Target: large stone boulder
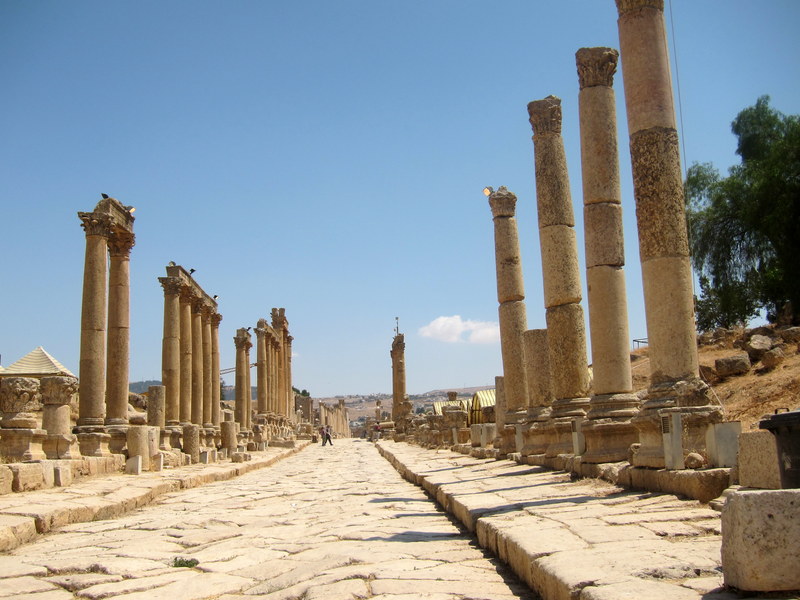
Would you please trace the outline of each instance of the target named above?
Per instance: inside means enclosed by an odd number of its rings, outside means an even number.
[[[750,370],[751,366],[749,355],[745,353],[741,353],[731,356],[719,358],[715,360],[715,370],[718,377],[722,378],[746,374]]]
[[[765,369],[770,370],[774,369],[780,365],[784,360],[785,356],[780,348],[776,347],[764,353],[761,359],[762,364]]]
[[[746,343],[744,348],[750,359],[753,363],[760,361],[763,355],[771,349],[774,345],[773,341],[769,336],[756,334],[751,336],[749,340]]]
[[[785,343],[796,343],[800,342],[800,327],[791,327],[784,329],[778,330],[777,332]]]

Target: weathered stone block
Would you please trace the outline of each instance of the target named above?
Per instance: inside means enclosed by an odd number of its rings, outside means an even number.
[[[722,562],[725,584],[745,591],[776,591],[800,589],[800,554],[797,550],[797,542],[800,538],[800,490],[749,490],[735,492],[730,495],[722,511]]]
[[[770,337],[756,334],[757,335],[752,335],[745,345],[745,350],[749,356],[752,362],[758,362],[766,352],[770,350],[773,346],[773,342]]]
[[[0,495],[10,493],[12,492],[12,489],[14,477],[12,470],[8,466],[4,465],[0,465]]]
[[[13,481],[12,488],[14,492],[20,492],[41,489],[45,486],[41,463],[15,463],[8,465],[13,474]]]
[[[715,360],[715,366],[716,374],[722,378],[726,377],[746,374],[751,369],[751,363],[748,354],[742,353],[731,356],[719,358]]]
[[[739,439],[738,470],[740,485],[745,487],[767,489],[781,489],[781,484],[776,442],[773,434],[765,430],[741,432]]]

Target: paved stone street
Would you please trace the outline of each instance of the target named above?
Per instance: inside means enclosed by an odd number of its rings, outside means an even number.
[[[217,598],[229,600],[250,598],[324,600],[364,598],[448,600],[534,598],[526,585],[518,582],[499,562],[491,559],[418,488],[404,480],[370,443],[359,440],[339,440],[330,448],[316,444],[273,465],[233,479],[161,496],[155,504],[112,520],[70,524],[0,556],[0,597],[52,600],[72,598],[181,599]]]

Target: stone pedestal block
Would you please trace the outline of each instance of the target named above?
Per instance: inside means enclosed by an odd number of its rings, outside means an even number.
[[[725,585],[746,591],[773,592],[800,589],[800,555],[797,544],[800,539],[800,490],[789,490],[737,491],[730,494],[722,510],[722,565]]]
[[[522,456],[538,455],[540,454],[544,455],[547,449],[553,441],[552,430],[546,427],[545,422],[532,422],[523,427],[522,432],[522,447],[520,451]]]
[[[639,441],[638,433],[635,427],[627,420],[618,421],[613,419],[592,419],[585,422],[581,428],[585,439],[586,449],[580,460],[585,463],[597,463],[618,462],[627,460],[631,445]]]
[[[21,428],[9,429],[3,428],[0,432],[0,453],[7,461],[14,462],[19,462],[35,460],[43,460],[47,458],[43,448],[43,443],[46,439],[47,435],[45,430],[41,429],[25,429]]]
[[[781,489],[781,484],[777,448],[774,435],[765,429],[743,432],[739,435],[738,470],[740,485],[751,488],[772,489]]]
[[[42,448],[48,459],[77,459],[81,457],[77,436],[73,434],[48,434],[42,443]]]
[[[112,455],[109,449],[110,435],[101,431],[85,431],[89,428],[83,427],[77,435],[81,455],[87,457],[108,457]]]

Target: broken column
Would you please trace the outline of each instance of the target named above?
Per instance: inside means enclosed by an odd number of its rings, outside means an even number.
[[[170,438],[170,431],[166,428],[165,409],[165,403],[166,387],[162,385],[148,386],[147,401],[147,424],[152,427],[157,428],[159,437],[159,449],[163,450],[167,450],[171,449]]]
[[[675,411],[682,413],[684,432],[684,452],[704,452],[706,426],[723,418],[720,406],[711,405],[707,386],[700,380],[694,317],[692,281],[678,140],[675,119],[662,0],[616,0],[619,16],[618,23],[635,198],[651,369],[650,387],[639,414],[633,421],[638,430],[641,446],[633,458],[634,465],[661,468],[665,466],[659,418]]]
[[[63,376],[48,376],[41,379],[40,383],[41,397],[43,405],[42,427],[47,433],[47,437],[43,442],[42,447],[47,457],[51,459],[71,459],[80,457],[76,436],[72,434],[71,413],[71,402],[78,390],[78,381],[75,377]]]
[[[584,418],[589,404],[589,380],[586,356],[586,333],[581,298],[581,289],[573,211],[561,127],[562,119],[560,98],[550,97],[529,103],[528,110],[533,131],[539,235],[540,239],[549,355],[554,399],[549,424],[556,438],[546,451],[548,458],[564,453],[572,453],[572,420]]]
[[[523,335],[528,391],[528,405],[526,422],[521,428],[522,444],[520,452],[523,456],[536,455],[544,455],[550,444],[554,442],[553,430],[548,427],[553,399],[547,329],[534,329],[525,331]]]
[[[580,90],[579,103],[584,209],[584,220],[589,316],[592,345],[593,389],[587,420],[582,426],[586,447],[581,461],[591,463],[626,461],[630,445],[638,441],[638,433],[630,419],[638,413],[639,399],[633,392],[630,362],[626,286],[624,271],[624,248],[618,159],[615,96],[612,86],[619,53],[610,47],[581,48],[576,54]]]
[[[526,418],[528,390],[526,380],[523,341],[522,336],[527,327],[527,321],[517,225],[515,217],[516,196],[502,185],[497,191],[489,189],[489,203],[492,211],[494,227],[497,282],[497,294],[499,305],[499,320],[501,339],[501,349],[507,414],[502,417],[507,424],[522,423]]]

